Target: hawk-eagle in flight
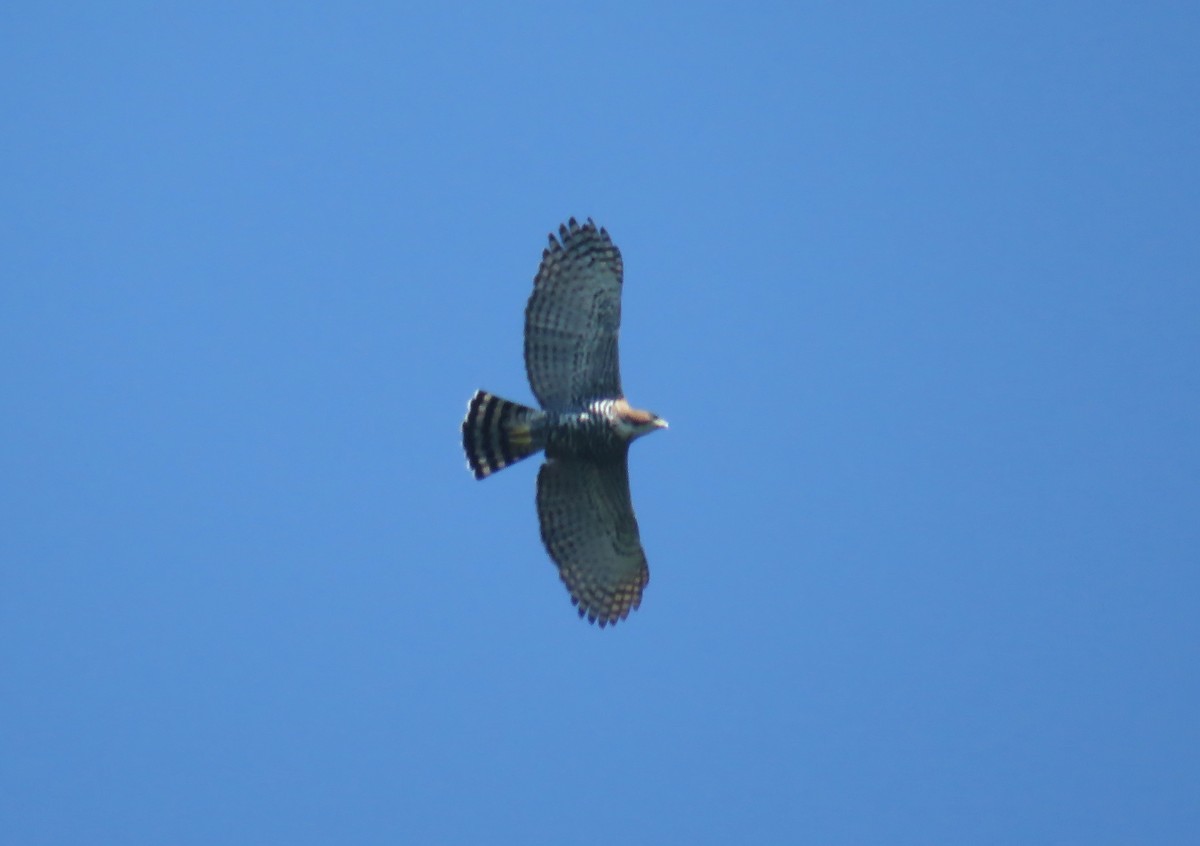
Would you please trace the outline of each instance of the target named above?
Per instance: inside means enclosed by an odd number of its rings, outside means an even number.
[[[573,218],[548,240],[526,309],[524,351],[528,379],[541,411],[478,390],[472,398],[461,429],[468,464],[478,480],[543,449],[547,455],[537,480],[537,506],[542,539],[581,615],[604,626],[618,622],[638,607],[650,575],[630,497],[627,458],[630,442],[668,424],[655,414],[632,408],[625,399],[620,384],[618,347],[623,269],[621,255],[606,231],[589,220],[582,226]]]

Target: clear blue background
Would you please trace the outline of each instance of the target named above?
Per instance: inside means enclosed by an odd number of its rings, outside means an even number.
[[[0,693],[0,817],[8,844],[510,843],[1195,843],[1200,821],[1200,12],[1194,2],[1193,3],[445,4],[419,12],[400,4],[8,4],[0,15],[0,216]],[[477,386],[529,402],[521,355],[522,311],[547,233],[572,214],[606,225],[626,257],[623,376],[630,399],[673,425],[633,447],[631,481],[653,576],[639,613],[604,632],[578,620],[537,537],[532,460],[479,484],[465,470],[456,427]]]

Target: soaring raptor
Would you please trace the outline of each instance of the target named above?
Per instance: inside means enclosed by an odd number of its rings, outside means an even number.
[[[603,627],[620,621],[638,606],[650,575],[630,497],[627,457],[630,442],[668,424],[655,414],[630,407],[620,385],[618,347],[623,269],[621,255],[606,231],[589,220],[582,226],[573,218],[548,240],[525,313],[524,355],[528,379],[541,411],[478,390],[472,398],[461,429],[468,464],[478,480],[543,449],[547,457],[537,476],[537,504],[542,540],[581,615]]]

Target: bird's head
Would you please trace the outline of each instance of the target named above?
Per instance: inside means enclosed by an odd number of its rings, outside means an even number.
[[[616,418],[623,435],[629,440],[633,440],[657,430],[668,428],[668,422],[652,412],[630,408],[626,403],[616,408]]]

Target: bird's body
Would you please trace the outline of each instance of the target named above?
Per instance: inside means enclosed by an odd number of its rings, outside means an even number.
[[[558,414],[551,418],[547,430],[546,454],[548,458],[615,458],[624,454],[630,441],[637,436],[639,424],[653,423],[654,415],[631,409],[624,399],[595,400],[584,411],[577,413],[567,412]]]
[[[473,397],[462,425],[463,444],[471,470],[479,480],[543,449],[548,459],[539,472],[537,502],[542,539],[581,614],[603,626],[617,622],[638,606],[649,574],[629,493],[627,453],[632,440],[666,425],[656,414],[631,408],[621,392],[617,345],[623,267],[620,254],[604,229],[597,229],[591,219],[581,226],[572,217],[545,251],[526,310],[525,357],[530,384],[542,407],[540,411],[479,390]]]

